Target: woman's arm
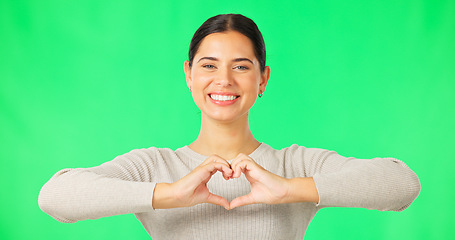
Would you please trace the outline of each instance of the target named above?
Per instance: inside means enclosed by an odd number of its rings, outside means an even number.
[[[117,157],[113,160],[96,167],[90,168],[64,169],[56,173],[42,188],[39,195],[38,202],[41,209],[57,220],[63,222],[70,223],[82,220],[98,218],[122,214],[146,212],[153,210],[152,205],[153,192],[155,184],[152,180],[153,162],[154,152],[150,149],[135,150]]]
[[[65,169],[58,172],[45,184],[41,190],[38,201],[41,209],[59,221],[69,223],[87,219],[94,219],[122,214],[148,212],[158,209],[187,207],[202,203],[210,203],[229,208],[229,203],[226,199],[210,193],[206,185],[212,176],[219,170],[227,180],[231,177],[232,171],[227,161],[217,156],[212,156],[208,158],[199,166],[178,181],[171,183],[155,183],[161,179],[155,178],[157,166],[154,166],[156,155],[151,149],[139,149],[118,157],[111,161],[93,168]]]
[[[352,207],[372,209],[383,211],[403,211],[416,199],[420,192],[421,187],[419,179],[415,173],[403,162],[394,158],[383,158],[363,159],[349,158],[341,156],[335,152],[318,149],[308,149],[307,156],[312,155],[311,159],[307,164],[309,173],[313,178],[319,194],[319,207]]]
[[[420,192],[420,183],[417,175],[401,161],[390,158],[359,159],[342,157],[334,152],[320,149],[307,149],[302,147],[288,155],[296,163],[302,164],[306,176],[312,176],[287,179],[274,174],[264,169],[246,155],[239,155],[232,163],[233,177],[239,177],[242,172],[251,184],[251,193],[233,200],[231,204],[231,208],[250,204],[259,203],[273,204],[299,202],[313,202],[322,207],[354,207],[383,210],[401,211],[410,205]]]

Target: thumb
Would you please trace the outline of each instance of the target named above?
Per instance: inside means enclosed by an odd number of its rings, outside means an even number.
[[[220,196],[210,193],[210,194],[207,199],[206,203],[209,203],[221,206],[225,208],[227,210],[229,210],[229,202],[224,198]]]
[[[229,207],[231,209],[242,206],[251,204],[255,204],[256,202],[253,198],[251,193],[248,194],[243,196],[241,196],[236,198],[232,200]]]

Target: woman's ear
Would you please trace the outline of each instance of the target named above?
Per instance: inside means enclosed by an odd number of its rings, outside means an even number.
[[[189,89],[191,90],[192,86],[191,71],[191,67],[189,66],[189,62],[187,59],[184,63],[184,71],[186,78],[186,82]]]
[[[270,67],[268,66],[266,66],[263,73],[261,75],[261,81],[259,85],[259,91],[261,91],[257,94],[261,94],[265,92],[265,89],[267,84],[270,77]]]

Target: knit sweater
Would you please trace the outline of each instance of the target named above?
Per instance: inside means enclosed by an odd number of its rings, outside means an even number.
[[[326,207],[353,207],[391,211],[401,211],[408,207],[420,192],[420,183],[416,174],[401,161],[393,158],[360,159],[343,157],[333,151],[294,145],[280,150],[275,150],[263,142],[250,156],[256,162],[270,172],[286,178],[305,177],[313,177],[319,196],[319,204],[305,202],[273,205],[261,204],[254,204],[227,210],[220,206],[211,204],[199,204],[192,207],[169,209],[153,209],[152,202],[155,184],[162,182],[172,183],[182,178],[207,158],[185,146],[174,151],[167,148],[157,148],[137,149],[116,158],[99,166],[88,168],[64,169],[56,173],[42,188],[38,200],[40,208],[58,221],[69,223],[87,219],[96,219],[115,215],[134,213],[154,240],[165,239],[302,239],[310,222],[319,209]],[[210,191],[225,198],[230,201],[236,197],[250,193],[250,185],[244,176],[226,181],[218,171],[207,184]]]

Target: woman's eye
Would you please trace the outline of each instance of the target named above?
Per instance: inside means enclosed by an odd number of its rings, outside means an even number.
[[[204,68],[211,69],[212,69],[216,67],[214,65],[206,64],[207,65],[203,65]]]
[[[245,66],[236,66],[235,69],[244,70],[248,70],[249,68]]]

